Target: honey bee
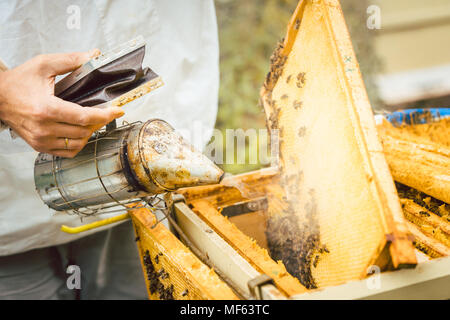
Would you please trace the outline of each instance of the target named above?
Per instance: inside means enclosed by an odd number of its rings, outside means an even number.
[[[319,255],[316,255],[313,263],[313,267],[316,268],[319,261]]]

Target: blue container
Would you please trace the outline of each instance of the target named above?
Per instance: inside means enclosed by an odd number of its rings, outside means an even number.
[[[380,118],[384,118],[391,122],[393,125],[398,126],[404,124],[423,124],[428,122],[428,120],[436,120],[445,118],[450,117],[450,108],[418,108],[416,109],[405,109],[396,111],[388,114],[380,115],[376,115],[377,122],[381,120]]]

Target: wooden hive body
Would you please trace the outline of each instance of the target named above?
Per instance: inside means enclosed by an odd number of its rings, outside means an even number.
[[[266,112],[269,130],[280,135],[280,152],[279,167],[257,171],[225,179],[221,185],[190,188],[177,191],[184,197],[189,208],[258,272],[270,276],[279,292],[286,297],[302,294],[311,289],[336,285],[352,280],[365,278],[374,265],[382,269],[415,266],[416,257],[394,185],[376,132],[374,119],[338,1],[334,0],[300,1],[289,24],[286,37],[273,56],[271,69],[261,93],[261,100]],[[236,298],[231,289],[194,256],[180,241],[161,225],[152,230],[155,219],[148,210],[139,210],[131,214],[139,237],[138,245],[143,258],[144,275],[147,271],[144,259],[147,249],[155,266],[154,256],[163,253],[160,265],[171,272],[171,277],[161,281],[166,289],[174,284],[173,294],[175,298],[214,299],[229,299]],[[268,209],[228,219],[221,214],[221,209],[246,200],[267,197]],[[254,225],[264,224],[265,233],[258,228],[244,232],[249,218]],[[189,296],[181,296],[181,292],[189,287]],[[158,294],[150,293],[150,298],[160,298]],[[256,241],[248,237],[251,232]]]
[[[306,288],[292,275],[288,273],[283,263],[272,259],[266,247],[266,239],[265,230],[261,232],[254,229],[250,231],[248,225],[258,225],[260,229],[265,229],[265,221],[268,213],[263,210],[257,211],[251,213],[229,218],[222,215],[221,210],[227,206],[231,206],[241,201],[254,199],[266,195],[270,187],[279,183],[279,176],[277,171],[270,168],[226,178],[221,185],[198,187],[179,190],[192,210],[240,254],[246,260],[258,271],[271,277],[278,290],[287,297],[308,292]]]
[[[140,256],[146,283],[149,298],[159,300],[168,300],[172,299],[181,300],[187,299],[192,300],[197,300],[201,299],[210,300],[233,300],[238,298],[229,287],[216,275],[214,271],[207,266],[200,260],[162,224],[158,224],[155,228],[156,219],[149,209],[141,209],[135,209],[130,211],[136,234],[136,240]]]

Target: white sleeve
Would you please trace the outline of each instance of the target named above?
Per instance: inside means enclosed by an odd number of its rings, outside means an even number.
[[[1,58],[0,59],[0,72],[3,72],[9,69],[7,67]],[[2,132],[4,130],[9,128],[9,126],[2,121],[1,120],[0,118],[0,132]]]
[[[9,128],[9,126],[2,121],[0,119],[0,132],[2,132],[4,130]]]

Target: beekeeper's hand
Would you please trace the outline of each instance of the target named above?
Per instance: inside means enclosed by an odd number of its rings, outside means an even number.
[[[73,157],[84,147],[94,130],[99,128],[117,118],[123,115],[123,111],[117,107],[102,109],[82,107],[74,103],[65,101],[54,96],[55,76],[64,74],[74,70],[98,53],[98,49],[90,52],[77,53],[40,55],[13,69],[0,73],[0,119],[8,125],[33,148],[37,151],[65,157]]]

